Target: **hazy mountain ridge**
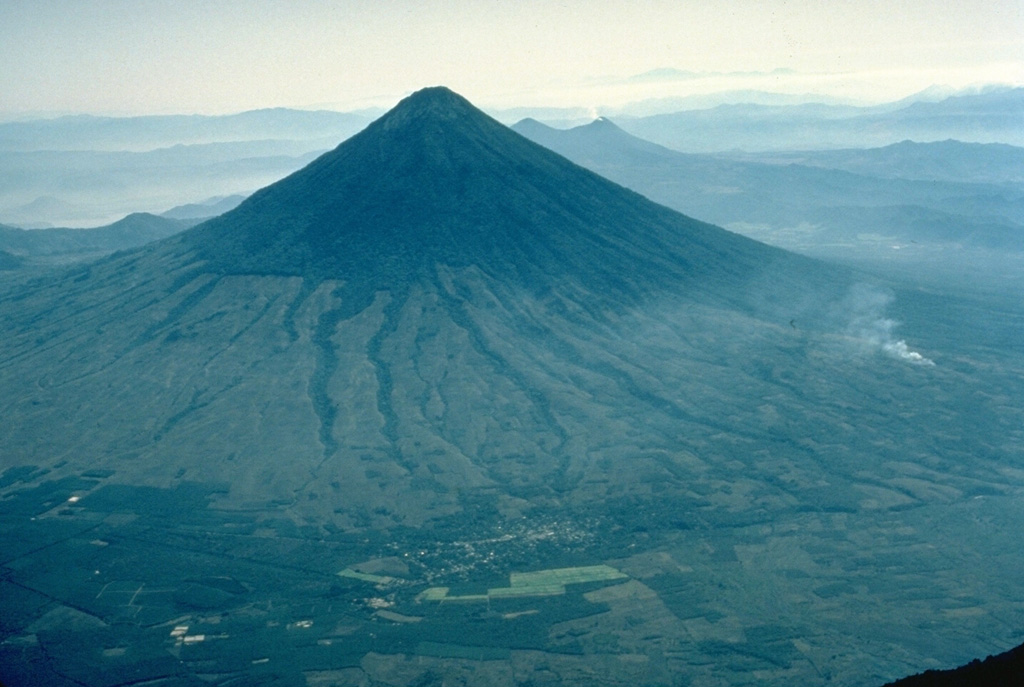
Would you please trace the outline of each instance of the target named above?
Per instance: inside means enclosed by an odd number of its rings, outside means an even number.
[[[144,210],[156,212],[214,195],[229,195],[249,192],[273,182],[303,166],[329,147],[326,140],[312,141],[264,141],[178,146],[145,152],[51,151],[16,152],[5,155],[0,163],[0,216],[10,223],[37,225],[41,222],[89,223],[94,219]],[[49,197],[51,202],[41,205],[38,199]]]
[[[246,196],[239,195],[214,197],[200,203],[191,203],[174,207],[160,215],[172,219],[206,219],[217,216],[233,209],[244,200]]]
[[[174,235],[195,225],[195,221],[166,218],[139,211],[109,225],[92,229],[19,229],[0,225],[0,249],[24,258],[41,258],[59,256],[69,256],[73,259],[95,258],[101,255],[138,246]]]
[[[966,95],[953,96],[937,102],[913,102],[894,109],[888,106],[864,108],[845,106],[803,104],[791,106],[722,105],[709,109],[639,117],[619,117],[618,122],[627,132],[680,151],[695,152],[801,150],[884,146],[908,139],[921,142],[938,141],[954,138],[968,142],[1024,145],[1024,88],[1008,88]]]
[[[731,158],[780,164],[797,164],[817,166],[885,177],[931,181],[946,181],[997,184],[1024,184],[1024,148],[998,143],[965,143],[954,139],[929,143],[903,141],[880,148],[854,149],[827,151],[795,151],[764,155],[730,156]]]
[[[364,127],[369,120],[364,114],[276,109],[216,117],[183,115],[122,118],[79,116],[0,124],[0,148],[8,151],[0,159],[0,221],[22,226],[96,226],[136,211],[155,212],[215,195],[248,193],[285,176]],[[995,89],[923,103],[913,99],[869,108],[808,102],[770,106],[738,103],[642,118],[616,114],[614,119],[627,130],[676,149],[698,151],[813,149],[890,145],[903,140],[936,141],[953,138],[1023,144],[1017,133],[1024,128],[1018,89]],[[529,116],[566,126],[590,119],[586,109],[518,109],[503,112],[510,122]]]
[[[967,144],[949,141],[929,144],[903,143],[880,149],[751,155],[703,155],[679,153],[632,136],[607,119],[565,131],[524,120],[513,128],[571,159],[675,209],[717,223],[785,248],[829,258],[901,265],[934,271],[962,271],[965,264],[983,274],[987,266],[996,267],[1001,279],[1014,279],[1018,259],[1024,256],[1024,187],[1014,180],[1024,151],[1010,146]],[[980,181],[970,174],[975,170],[984,170]],[[961,248],[979,252],[968,255]],[[937,171],[926,175],[926,167]]]
[[[0,123],[0,150],[11,151],[41,150],[58,151],[129,151],[140,152],[182,144],[202,144],[255,141],[271,139],[302,140],[330,138],[336,140],[346,138],[365,126],[369,120],[362,115],[327,111],[310,111],[275,108],[219,116],[199,115],[157,115],[133,117],[101,117],[89,115],[76,115],[26,121]]]
[[[157,243],[0,290],[3,461],[0,476],[0,592],[11,610],[0,617],[0,679],[56,684],[97,679],[231,682],[331,680],[411,685],[452,679],[496,684],[669,684],[675,680],[853,685],[967,658],[1009,644],[1020,612],[1016,536],[1024,478],[1012,459],[1023,443],[1019,302],[999,310],[935,294],[856,284],[850,272],[762,245],[655,205],[511,133],[445,89],[414,94],[366,131],[217,219]],[[615,576],[518,595],[510,576],[528,571],[555,578],[603,566]],[[935,633],[936,613],[950,617],[950,631]],[[442,588],[458,601],[434,602]]]
[[[0,124],[0,195],[0,220],[17,225],[94,226],[135,211],[157,212],[214,195],[249,193],[295,171],[332,146],[364,127],[369,120],[361,114],[275,109],[220,116],[180,115],[114,118],[110,117],[74,116]]]

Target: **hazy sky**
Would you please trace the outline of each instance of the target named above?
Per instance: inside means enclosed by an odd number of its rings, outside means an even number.
[[[828,0],[691,0],[543,2],[532,0],[377,0],[373,2],[310,0],[0,0],[0,113],[37,112],[148,113],[187,112],[220,113],[275,106],[350,109],[374,105],[390,106],[402,95],[427,85],[446,84],[483,106],[544,105],[589,107],[620,104],[628,100],[740,88],[823,93],[839,97],[872,100],[895,99],[935,84],[959,87],[987,82],[1024,84],[1024,0]],[[658,68],[717,73],[766,73],[683,79],[626,79]]]

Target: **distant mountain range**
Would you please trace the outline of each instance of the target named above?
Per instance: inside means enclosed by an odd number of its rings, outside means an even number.
[[[247,194],[289,174],[365,126],[369,120],[364,114],[274,109],[223,116],[164,116],[113,118],[79,116],[0,124],[0,222],[24,227],[104,225],[134,211],[161,213],[169,207],[197,202],[215,195]],[[676,104],[681,110],[655,116],[640,117],[627,110],[616,114],[615,121],[625,130],[673,149],[694,152],[812,150],[887,146],[906,140],[929,142],[951,139],[967,142],[1024,144],[1024,108],[1020,89],[993,89],[941,99],[917,98],[874,107],[808,102],[806,97],[791,102],[763,93],[733,93],[728,104],[714,105],[692,101]],[[592,119],[587,108],[517,108],[498,113],[508,123],[531,117],[564,128]],[[970,169],[980,182],[990,178],[980,167]]]
[[[907,140],[929,142],[953,139],[968,142],[1024,145],[1024,88],[1008,88],[950,97],[936,102],[915,101],[894,106],[861,107],[807,103],[790,105],[727,104],[711,108],[633,118],[624,116],[616,119],[623,129],[640,137],[680,151],[694,152],[805,150],[876,147]]]
[[[76,116],[0,124],[0,221],[20,226],[97,226],[136,211],[159,213],[169,208],[217,195],[247,194],[302,167],[321,153],[364,127],[369,120],[361,114],[274,109],[248,112],[227,116],[158,116],[121,118]]]
[[[140,152],[180,145],[197,145],[219,143],[243,143],[259,141],[336,140],[347,138],[364,127],[370,120],[359,114],[277,108],[250,111],[232,115],[211,116],[203,115],[162,115],[131,117],[103,117],[83,115],[0,123],[0,150],[7,152],[26,151],[61,151]]]
[[[9,224],[36,228],[42,225],[75,226],[94,226],[140,210],[159,213],[176,206],[192,203],[214,196],[247,194],[296,170],[336,143],[336,139],[317,139],[181,145],[144,152],[51,151],[9,152],[0,156],[0,219]]]
[[[23,267],[60,265],[94,259],[118,251],[133,248],[168,237],[234,208],[245,199],[243,195],[210,198],[205,202],[175,207],[158,216],[148,213],[133,213],[109,225],[88,229],[55,228],[37,229],[25,229],[0,225],[0,269],[11,270]]]
[[[1020,273],[1024,256],[1024,186],[1019,178],[1024,165],[1024,149],[1000,144],[973,144],[950,141],[931,143],[904,142],[877,149],[771,153],[698,155],[677,152],[630,135],[604,117],[584,126],[559,131],[531,119],[516,123],[514,130],[586,167],[673,208],[783,247],[823,257],[915,266],[916,270],[968,272],[978,269],[1011,281]]]
[[[917,180],[988,184],[1024,184],[1024,148],[997,143],[983,144],[951,140],[922,143],[906,140],[883,147],[814,151],[791,151],[755,154],[729,154],[730,159],[764,162],[775,164],[796,164],[843,170],[868,176]]]
[[[70,229],[62,228],[28,230],[0,225],[0,250],[17,258],[19,266],[31,262],[46,264],[70,262],[99,257],[113,252],[143,245],[176,234],[195,224],[195,220],[165,218],[145,213],[134,213],[108,226],[91,229]]]
[[[177,206],[161,214],[162,217],[174,219],[208,219],[233,209],[245,199],[241,194],[221,197],[215,197],[200,203],[193,203]]]

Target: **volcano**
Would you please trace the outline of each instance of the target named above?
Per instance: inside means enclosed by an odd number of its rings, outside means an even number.
[[[491,277],[530,288],[546,289],[549,281],[567,279],[606,291],[618,289],[622,298],[638,297],[654,288],[681,286],[708,291],[736,289],[737,281],[763,263],[783,257],[735,235],[683,217],[546,152],[483,114],[462,97],[442,87],[419,91],[361,133],[296,174],[260,192],[234,212],[212,222],[189,237],[211,265],[224,274],[271,274],[342,280],[367,292],[402,289],[421,279],[433,279],[438,264],[453,268],[475,267]]]
[[[2,285],[0,537],[1,681],[40,684],[360,684],[435,684],[463,678],[487,684],[666,683],[684,675],[779,684],[823,682],[823,655],[842,655],[830,672],[851,683],[870,675],[899,677],[907,666],[898,636],[912,636],[924,612],[915,606],[891,622],[892,643],[842,642],[835,635],[875,637],[876,605],[861,598],[859,562],[891,555],[888,545],[914,524],[890,514],[950,497],[1001,494],[1010,489],[991,446],[969,438],[977,421],[950,410],[957,400],[934,390],[956,373],[887,356],[877,333],[861,333],[884,315],[851,300],[852,275],[678,214],[581,168],[514,133],[445,88],[419,90],[338,148],[216,218],[174,237],[70,270]],[[933,552],[921,543],[896,570],[933,568]],[[978,408],[1006,406],[995,391],[969,387]],[[958,639],[942,655],[983,654],[988,646]],[[997,412],[989,422],[1011,437],[1017,430]],[[857,527],[882,544],[853,545]],[[974,465],[969,474],[944,468],[958,461]]]
[[[517,482],[539,471],[512,469],[528,456],[544,475],[566,469],[575,440],[564,420],[578,411],[554,407],[549,375],[591,376],[583,363],[585,331],[618,331],[642,304],[689,303],[725,320],[770,311],[773,304],[800,302],[802,291],[829,289],[834,275],[821,266],[672,212],[577,166],[511,132],[446,88],[420,90],[356,136],[295,174],[253,195],[236,209],[172,239],[68,274],[12,300],[40,299],[41,307],[15,309],[7,331],[22,333],[7,344],[10,380],[29,395],[8,399],[13,428],[6,446],[23,462],[35,462],[39,455],[68,456],[68,467],[125,470],[139,464],[147,484],[195,470],[233,484],[232,492],[307,502],[303,491],[336,481],[359,485],[346,501],[350,506],[381,490],[372,508],[400,509],[424,498],[414,482],[445,485],[427,490],[431,500],[449,501],[462,486]],[[623,387],[660,411],[694,420],[678,401],[640,388],[610,351],[602,351],[602,395],[611,405]],[[384,462],[387,479],[365,481],[351,461]],[[77,432],[51,432],[61,426],[84,426],[97,445],[85,455]],[[430,514],[418,505],[404,515],[421,522]],[[783,307],[783,325],[803,306]],[[512,431],[526,420],[531,431]]]

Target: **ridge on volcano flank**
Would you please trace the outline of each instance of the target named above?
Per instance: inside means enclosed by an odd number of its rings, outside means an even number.
[[[371,291],[397,287],[444,264],[455,267],[474,265],[490,275],[530,285],[540,278],[567,276],[633,293],[699,276],[704,283],[714,274],[733,282],[755,266],[780,257],[781,252],[675,213],[574,164],[506,128],[448,89],[437,87],[416,92],[357,135],[289,177],[257,193],[233,211],[211,221],[187,236],[215,270],[230,274],[280,274],[346,281],[349,286]]]

